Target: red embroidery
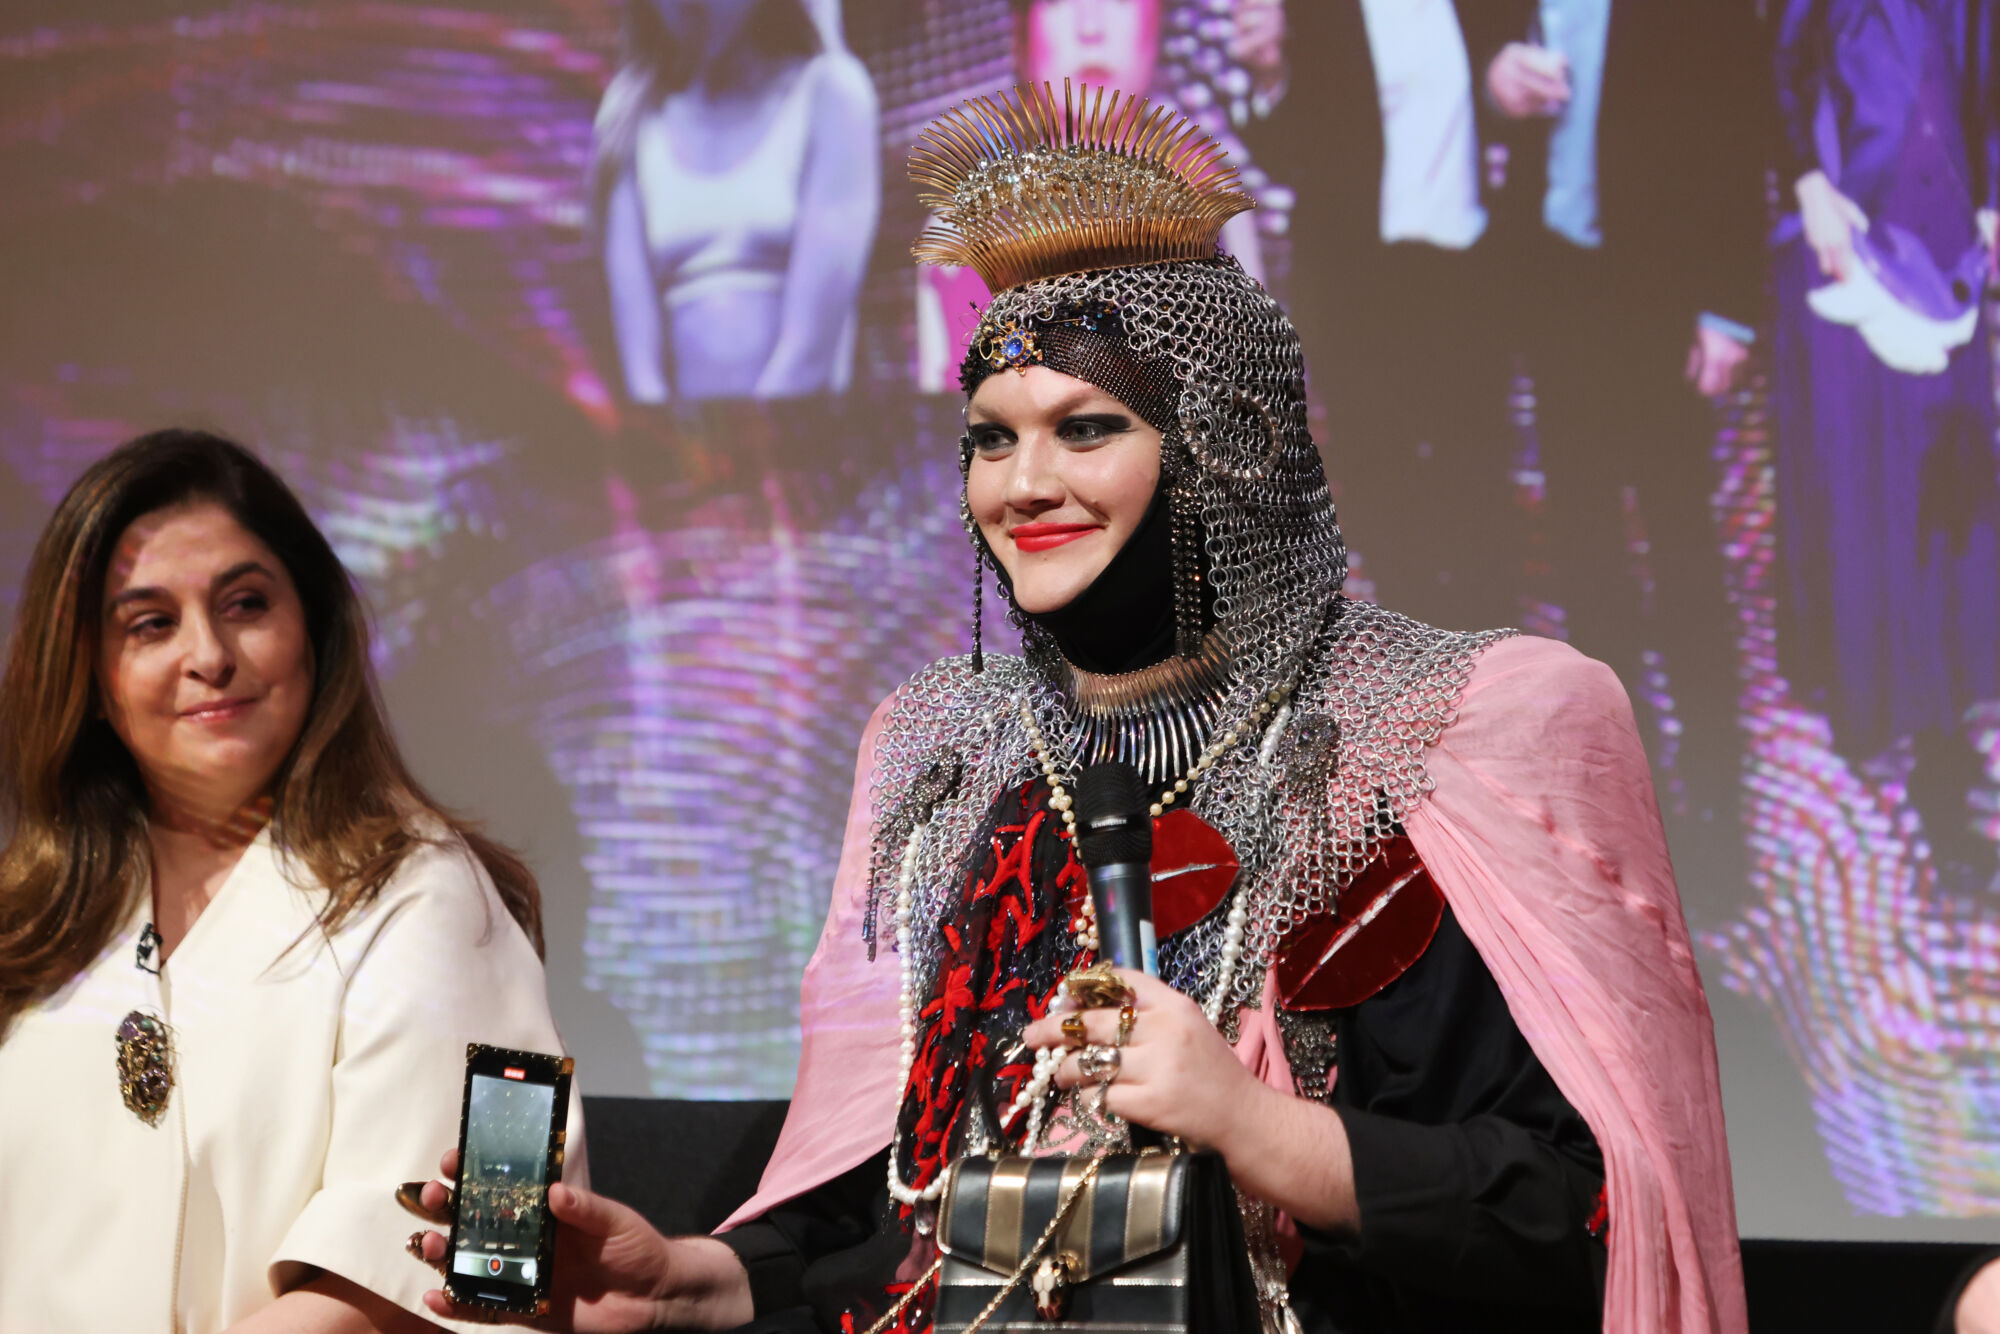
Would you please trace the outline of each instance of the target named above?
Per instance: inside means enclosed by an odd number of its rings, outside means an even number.
[[[939,926],[944,950],[932,988],[919,1011],[924,1022],[899,1116],[897,1157],[904,1179],[919,1188],[934,1180],[945,1168],[969,1101],[980,1098],[994,1115],[1004,1114],[1032,1072],[1032,1058],[1014,1040],[1024,1026],[1045,1015],[1063,976],[1091,959],[1076,947],[1067,927],[1088,889],[1063,828],[1047,806],[1048,785],[1036,781],[1002,794],[996,803],[987,855],[964,879],[957,912]],[[1006,1128],[1019,1134],[1025,1118]]]
[[[1608,1232],[1608,1195],[1606,1186],[1600,1186],[1595,1200],[1594,1207],[1585,1224],[1587,1232],[1594,1238],[1603,1240]]]

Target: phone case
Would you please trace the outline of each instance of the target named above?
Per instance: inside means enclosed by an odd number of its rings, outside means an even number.
[[[459,1252],[461,1225],[458,1209],[463,1197],[455,1191],[454,1210],[448,1243],[444,1289],[455,1305],[539,1316],[549,1314],[556,1226],[546,1213],[546,1186],[560,1180],[566,1153],[566,1123],[574,1061],[570,1058],[469,1043],[458,1139],[461,1181],[464,1177],[474,1075],[517,1067],[533,1076],[523,1082],[550,1085],[554,1091],[546,1151],[542,1207],[545,1216],[538,1243],[533,1285],[509,1282],[506,1286],[520,1289],[519,1294],[497,1299],[489,1290],[483,1292],[452,1267]]]

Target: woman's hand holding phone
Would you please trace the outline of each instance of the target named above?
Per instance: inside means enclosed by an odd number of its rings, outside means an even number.
[[[623,1334],[651,1329],[729,1329],[754,1318],[747,1275],[731,1249],[708,1237],[666,1238],[629,1205],[559,1183],[549,1186],[548,1207],[558,1224],[551,1313],[538,1319],[503,1318],[535,1328],[589,1334]],[[441,1289],[425,1293],[425,1304],[440,1317],[491,1322],[495,1316],[485,1309],[455,1305]],[[421,1213],[434,1221],[450,1219],[451,1191],[444,1181],[426,1182],[420,1197]],[[448,1246],[445,1235],[427,1230],[419,1241],[423,1260],[434,1267],[444,1264]],[[446,1181],[458,1178],[457,1151],[445,1153],[440,1169]]]

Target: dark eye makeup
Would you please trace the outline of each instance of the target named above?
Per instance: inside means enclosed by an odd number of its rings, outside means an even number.
[[[1134,429],[1133,419],[1126,414],[1114,412],[1072,414],[1062,418],[1055,428],[1056,438],[1072,444],[1094,445]],[[1014,430],[995,422],[971,423],[967,429],[967,437],[976,451],[992,451],[1006,448],[1017,442],[1018,436]]]
[[[1080,443],[1094,443],[1129,431],[1134,427],[1131,418],[1120,412],[1074,414],[1063,419],[1056,430],[1060,438]]]
[[[974,449],[984,451],[1003,448],[1014,443],[1016,437],[1012,431],[993,423],[974,423],[968,427],[967,436]]]

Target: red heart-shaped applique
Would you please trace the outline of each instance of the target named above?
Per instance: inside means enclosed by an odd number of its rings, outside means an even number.
[[[1156,936],[1163,939],[1195,924],[1214,911],[1228,894],[1240,867],[1228,840],[1193,812],[1178,808],[1155,819],[1151,862],[1154,928]]]
[[[1283,1007],[1293,1010],[1344,1009],[1372,996],[1407,970],[1427,949],[1441,922],[1445,901],[1407,835],[1386,842],[1377,857],[1341,892],[1335,909],[1313,916],[1293,929],[1280,947],[1276,966],[1278,998]]]

